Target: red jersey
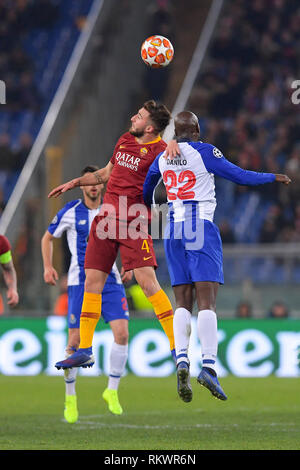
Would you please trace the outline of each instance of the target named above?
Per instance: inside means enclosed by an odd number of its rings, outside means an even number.
[[[11,246],[9,241],[8,240],[4,235],[0,235],[0,256],[5,253],[6,253],[11,250]]]
[[[108,204],[112,204],[117,208],[119,203],[119,196],[127,196],[127,201],[128,207],[132,204],[144,204],[143,197],[143,184],[149,168],[158,154],[164,151],[167,145],[160,136],[155,140],[147,143],[139,144],[133,135],[128,132],[120,137],[115,147],[113,155],[110,161],[114,166],[109,179],[103,202]]]
[[[148,223],[151,212],[143,200],[143,185],[149,168],[158,154],[165,150],[167,144],[159,137],[154,141],[143,144],[139,144],[134,136],[128,132],[121,136],[116,145],[111,160],[113,167],[107,186],[100,212],[93,220],[89,236],[85,258],[85,268],[98,270],[109,273],[117,256],[118,250],[120,250],[122,265],[126,271],[141,267],[148,266],[157,267],[152,238],[148,232]]]

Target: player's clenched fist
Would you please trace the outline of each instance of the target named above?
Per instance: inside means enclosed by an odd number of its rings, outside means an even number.
[[[7,303],[12,307],[16,306],[17,305],[19,301],[19,297],[18,293],[15,289],[11,288],[10,287],[7,291]]]
[[[48,284],[52,285],[56,285],[56,281],[58,280],[58,274],[56,270],[52,267],[47,267],[49,268],[45,268],[44,273],[44,281]]]

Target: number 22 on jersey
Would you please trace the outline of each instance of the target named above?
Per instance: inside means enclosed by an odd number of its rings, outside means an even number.
[[[170,170],[166,170],[163,174],[163,180],[166,188],[168,199],[171,201],[175,200],[178,198],[182,200],[193,199],[195,196],[195,192],[192,190],[195,185],[196,181],[196,177],[194,173],[190,170],[184,170],[180,172],[177,179],[176,171]]]

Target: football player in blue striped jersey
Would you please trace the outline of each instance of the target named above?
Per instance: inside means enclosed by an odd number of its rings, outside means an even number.
[[[169,273],[176,300],[176,307],[173,324],[177,365],[178,393],[182,400],[188,402],[192,400],[192,389],[190,384],[188,350],[191,327],[191,314],[193,306],[193,296],[195,291],[198,307],[197,330],[202,352],[202,369],[197,379],[200,384],[205,386],[217,398],[223,400],[227,398],[219,383],[216,372],[217,345],[217,329],[216,298],[219,285],[224,283],[222,245],[219,229],[213,222],[216,205],[214,174],[241,185],[257,185],[271,183],[275,181],[288,184],[292,181],[285,175],[249,171],[238,167],[225,158],[220,150],[213,145],[200,141],[200,130],[197,116],[189,111],[184,111],[175,116],[175,133],[177,144],[172,141],[167,149],[159,154],[149,169],[144,183],[143,194],[146,205],[151,206],[155,189],[162,178],[166,189],[169,208],[168,213],[168,222],[164,238],[165,251]]]
[[[80,340],[80,318],[84,289],[85,276],[84,265],[85,253],[91,225],[94,218],[98,213],[100,208],[103,185],[82,186],[83,199],[77,199],[67,203],[54,217],[43,237],[41,244],[44,269],[44,281],[50,285],[55,285],[58,279],[58,274],[53,265],[53,239],[60,238],[65,231],[71,256],[71,260],[68,272],[68,343],[66,349],[66,358],[78,348]],[[129,314],[123,282],[129,282],[132,278],[132,270],[121,275],[115,263],[108,277],[103,291],[102,314],[104,321],[110,325],[114,337],[110,357],[110,367],[108,385],[102,396],[107,403],[110,411],[115,414],[121,414],[123,411],[118,398],[118,388],[121,377],[124,371],[128,355],[128,326]],[[77,368],[64,370],[65,390],[65,405],[64,418],[71,423],[77,422],[78,417],[77,400],[75,386],[76,382]],[[91,165],[82,169],[82,175],[96,171],[98,167]]]

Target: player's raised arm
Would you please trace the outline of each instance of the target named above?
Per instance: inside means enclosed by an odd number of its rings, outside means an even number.
[[[156,158],[152,164],[149,168],[149,169],[146,176],[143,187],[143,197],[145,204],[149,207],[150,207],[153,201],[153,196],[155,189],[159,182],[161,178],[161,174],[160,172],[158,163],[159,159],[163,152],[161,152]]]
[[[113,165],[110,161],[105,167],[96,171],[92,173],[87,173],[83,176],[74,179],[59,186],[55,188],[49,193],[48,198],[54,197],[56,198],[62,194],[68,191],[77,187],[84,186],[90,186],[94,185],[103,184],[107,182],[113,169]]]
[[[198,144],[194,144],[201,155],[205,166],[208,171],[218,176],[220,176],[233,182],[240,185],[248,185],[252,186],[275,182],[276,181],[281,182],[287,185],[291,183],[291,179],[286,175],[282,175],[270,173],[257,172],[243,169],[232,163],[225,158],[220,150],[210,144]]]

